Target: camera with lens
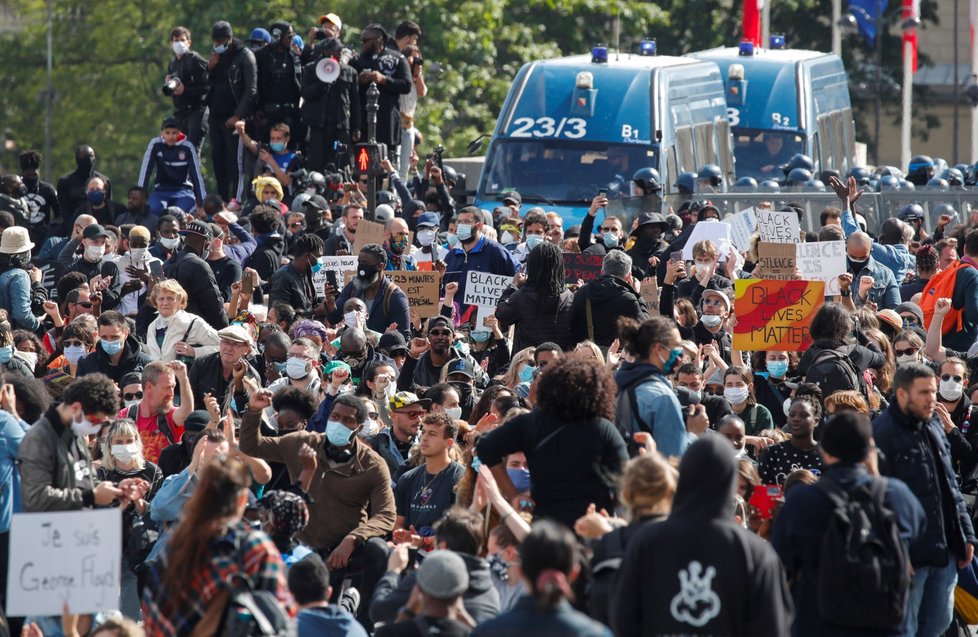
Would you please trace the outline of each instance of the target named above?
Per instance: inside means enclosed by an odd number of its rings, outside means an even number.
[[[179,87],[180,81],[177,76],[171,76],[169,80],[165,82],[161,90],[164,96],[173,96],[174,92]]]
[[[431,157],[435,165],[439,166],[439,169],[443,169],[443,155],[445,151],[445,147],[442,145],[438,145],[432,150]]]
[[[424,60],[420,55],[413,58],[413,66],[420,68],[424,66]]]
[[[319,27],[314,30],[314,38],[313,36],[314,41],[318,41],[327,39],[328,35],[325,28]]]

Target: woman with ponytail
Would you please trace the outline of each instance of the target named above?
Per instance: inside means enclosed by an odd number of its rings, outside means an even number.
[[[581,555],[576,539],[567,527],[545,519],[533,524],[531,531],[524,540],[519,550],[523,573],[530,592],[518,601],[512,610],[480,625],[471,633],[471,637],[537,637],[541,635],[558,635],[578,637],[611,637],[612,633],[608,628],[572,608],[570,602],[574,598],[571,587],[581,570]]]

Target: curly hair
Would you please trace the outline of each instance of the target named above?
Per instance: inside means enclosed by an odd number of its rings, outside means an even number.
[[[63,404],[70,405],[76,402],[81,403],[83,412],[87,414],[98,414],[115,415],[121,408],[119,393],[113,381],[106,375],[99,373],[93,373],[79,377],[66,388],[63,397]]]
[[[544,414],[562,421],[585,422],[600,418],[613,420],[616,389],[616,385],[608,367],[578,353],[574,353],[559,359],[556,363],[547,366],[539,378],[537,388],[537,405]]]
[[[811,383],[800,383],[796,389],[791,401],[792,406],[796,401],[803,400],[808,402],[813,408],[814,417],[816,422],[820,421],[823,409],[823,395],[821,389],[818,385]]]
[[[539,309],[546,311],[555,311],[558,305],[560,297],[565,288],[565,271],[562,253],[557,246],[548,242],[542,242],[534,249],[529,252],[526,258],[527,281],[525,286],[537,292],[540,305]]]
[[[362,247],[359,254],[362,255],[368,255],[372,257],[377,261],[378,265],[381,269],[385,268],[387,263],[387,254],[383,246],[376,244],[367,244]]]
[[[836,345],[841,345],[845,343],[852,326],[849,312],[839,304],[832,302],[827,302],[816,313],[811,322],[810,331],[813,340],[825,340]]]
[[[264,204],[256,205],[249,218],[253,228],[257,234],[266,234],[280,229],[281,223],[281,212],[274,207]]]
[[[286,408],[294,411],[307,420],[315,414],[318,404],[316,398],[308,391],[298,387],[290,386],[282,390],[275,395],[272,401],[272,406],[276,413]]]
[[[294,256],[297,257],[307,254],[313,254],[318,253],[322,254],[325,248],[322,238],[315,234],[310,233],[299,236],[294,243]]]

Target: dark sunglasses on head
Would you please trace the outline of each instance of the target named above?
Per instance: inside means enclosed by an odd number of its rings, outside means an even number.
[[[958,383],[962,382],[963,378],[959,375],[943,374],[942,373],[941,378],[942,381],[948,381],[953,379],[954,382]]]
[[[139,391],[134,393],[124,393],[123,396],[125,400],[141,400],[143,397],[143,391]]]

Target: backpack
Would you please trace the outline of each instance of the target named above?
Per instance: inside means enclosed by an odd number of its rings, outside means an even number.
[[[646,377],[626,387],[620,387],[617,398],[614,423],[620,434],[626,443],[630,457],[635,457],[640,452],[633,438],[633,434],[639,432],[647,432],[654,437],[654,424],[647,423],[638,410],[636,391],[638,386],[649,379]]]
[[[227,577],[230,588],[223,620],[223,631],[217,633],[227,637],[249,637],[258,636],[281,637],[293,636],[297,633],[295,623],[281,604],[275,594],[269,591],[254,590],[250,579],[243,572],[236,572]]]
[[[174,444],[175,440],[167,419],[167,414],[161,412],[157,417],[157,427],[160,433],[164,435],[168,442],[168,444]],[[137,403],[128,407],[126,418],[133,421],[134,425],[137,422],[138,416],[139,403]]]
[[[964,268],[974,267],[967,263],[957,261],[948,268],[933,276],[924,287],[921,298],[920,303],[924,319],[924,328],[928,329],[933,318],[937,299],[942,298],[953,298],[958,273]],[[963,330],[964,307],[956,308],[952,305],[951,309],[944,317],[942,327],[942,334],[946,335],[953,330]]]
[[[835,348],[831,349],[823,349],[817,353],[808,368],[803,382],[816,384],[820,386],[825,397],[839,390],[853,390],[860,391],[865,397],[866,391],[861,380],[862,376],[848,355]]]
[[[894,513],[885,507],[886,479],[877,479],[856,487],[848,493],[837,483],[829,478],[824,477],[815,484],[830,498],[835,507],[821,542],[817,581],[818,608],[821,617],[826,623],[849,628],[894,631],[903,626],[908,601],[911,579],[909,553],[901,537]]]

